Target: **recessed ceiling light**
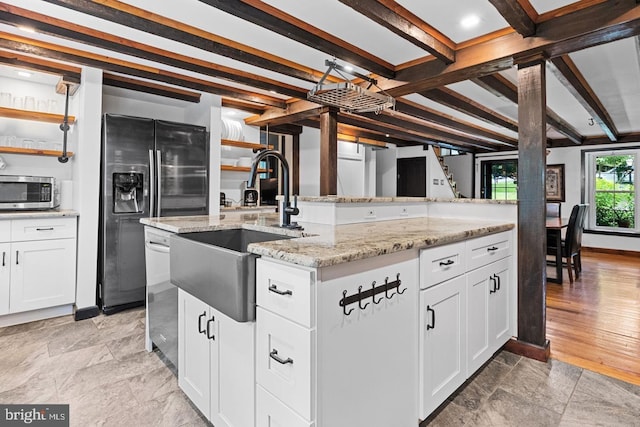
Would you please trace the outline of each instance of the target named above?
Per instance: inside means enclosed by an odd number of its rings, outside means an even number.
[[[353,67],[350,65],[345,65],[344,68],[347,71],[353,71]]]
[[[470,29],[476,27],[480,22],[480,17],[476,15],[468,15],[461,20],[460,23],[461,26],[466,29]]]
[[[18,73],[17,74],[22,77],[29,78],[31,77],[31,73],[23,71],[18,71]]]
[[[389,134],[385,134],[386,138],[387,137],[391,136]]]
[[[19,30],[30,33],[34,33],[36,32],[34,28],[30,27],[21,26],[17,27]]]

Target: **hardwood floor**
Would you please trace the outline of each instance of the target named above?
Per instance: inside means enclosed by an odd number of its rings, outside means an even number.
[[[640,386],[640,256],[620,255],[583,250],[582,259],[583,270],[579,279],[570,285],[565,271],[563,285],[547,283],[547,337],[551,342],[551,358],[556,359],[635,384]]]

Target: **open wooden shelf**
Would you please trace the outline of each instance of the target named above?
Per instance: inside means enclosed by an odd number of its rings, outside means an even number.
[[[64,115],[24,110],[0,107],[0,117],[4,117],[16,119],[28,120],[61,124],[64,120]],[[70,125],[75,123],[75,116],[68,116],[68,122]]]
[[[221,145],[243,148],[258,150],[269,149],[273,149],[273,145],[256,144],[248,142],[231,140],[225,139],[221,139]]]
[[[221,170],[224,171],[246,172],[250,172],[251,168],[249,167],[237,166],[225,165],[221,165]],[[258,173],[264,173],[269,172],[265,169],[258,169]]]
[[[62,151],[57,150],[35,149],[28,148],[8,147],[0,147],[0,153],[21,154],[28,155],[32,155],[49,156],[58,157],[62,155]],[[74,153],[67,150],[67,156],[72,157]]]

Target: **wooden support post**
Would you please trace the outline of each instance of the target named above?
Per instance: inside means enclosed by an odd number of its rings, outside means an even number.
[[[546,88],[545,59],[540,57],[521,62],[518,67],[518,114],[519,136],[518,188],[518,338],[507,346],[509,350],[540,360],[547,360],[549,353],[549,342],[546,338],[546,248],[545,216],[546,128]]]
[[[320,115],[320,196],[333,195],[337,195],[337,118],[338,112],[333,108],[323,109]]]

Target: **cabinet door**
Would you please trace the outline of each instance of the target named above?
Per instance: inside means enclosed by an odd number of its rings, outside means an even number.
[[[425,418],[435,409],[466,380],[466,332],[467,327],[466,310],[466,279],[463,275],[436,286],[420,292],[420,351],[420,417]]]
[[[253,427],[255,422],[255,322],[238,322],[215,310],[210,309],[215,319],[215,341],[211,341],[211,415],[210,422],[217,427]]]
[[[11,243],[11,275],[10,298],[10,309],[12,313],[73,303],[75,299],[75,275],[76,243],[75,239],[62,239],[38,241],[17,242]]]
[[[486,362],[510,337],[510,320],[509,299],[510,277],[510,257],[507,257],[471,272],[468,275],[468,373],[470,375]]]
[[[207,336],[207,325],[209,325],[209,336],[213,336],[214,332],[212,328],[215,322],[211,322],[209,306],[198,299],[179,289],[178,300],[178,326],[179,330],[178,337],[178,378],[179,386],[199,410],[209,419],[210,411],[210,340]]]
[[[10,289],[10,243],[1,243],[0,248],[0,315],[9,313]]]
[[[511,338],[510,329],[510,311],[509,307],[511,276],[510,264],[511,258],[509,257],[492,264],[490,272],[496,282],[496,291],[490,295],[490,303],[489,307],[490,321],[490,329],[493,352],[495,352]]]

